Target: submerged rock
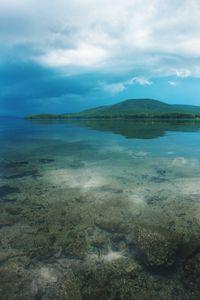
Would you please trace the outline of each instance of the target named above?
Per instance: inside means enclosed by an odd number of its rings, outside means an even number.
[[[0,297],[2,300],[5,299],[13,299],[20,300],[33,299],[33,298],[30,291],[31,287],[31,280],[29,275],[24,272],[21,272],[17,270],[10,270],[7,268],[1,268],[0,271],[0,279],[1,277],[0,284]]]
[[[9,162],[5,164],[5,168],[14,168],[23,167],[29,164],[29,162],[27,161],[12,161],[10,162]]]
[[[113,233],[127,233],[129,229],[128,224],[126,224],[126,222],[123,223],[118,220],[117,218],[111,217],[110,219],[102,218],[103,219],[99,218],[97,221],[96,219],[96,225],[100,228],[106,231]]]
[[[0,197],[4,197],[10,194],[17,193],[19,193],[20,192],[18,188],[10,186],[11,185],[4,185],[0,187]]]
[[[5,176],[2,178],[9,179],[18,179],[30,176],[33,178],[36,178],[40,176],[37,170],[25,170],[25,171],[14,173],[7,175],[9,176]]]
[[[156,168],[156,170],[155,170],[158,175],[163,176],[166,174],[166,170],[162,168]]]
[[[183,281],[187,289],[191,290],[194,295],[196,295],[196,299],[199,299],[200,291],[200,253],[199,253],[187,260],[186,261],[184,264],[183,271]]]
[[[149,182],[158,183],[162,183],[167,181],[167,179],[163,176],[165,175],[158,174],[154,175],[156,176],[148,174],[143,174],[142,177],[143,180],[147,180]]]
[[[81,300],[82,298],[80,292],[80,286],[79,282],[75,277],[72,272],[66,271],[64,275],[52,267],[47,266],[49,265],[34,269],[30,270],[32,271],[27,270],[4,268],[0,268],[0,278],[1,276],[0,285],[0,298],[3,300],[10,300],[14,299],[19,300],[28,300],[26,299],[34,300],[38,299],[43,300],[51,299],[62,300]]]
[[[176,260],[176,256],[178,249],[178,241],[177,237],[172,235],[168,232],[157,229],[142,227],[142,226],[135,229],[133,244],[135,244],[140,253],[140,258],[145,265],[150,268],[155,269],[164,268],[168,268],[174,265]]]
[[[82,295],[84,300],[90,300],[97,299],[102,300],[113,299],[137,299],[131,297],[134,293],[135,288],[133,279],[139,278],[141,270],[141,266],[133,260],[126,257],[120,256],[116,256],[112,259],[106,260],[102,257],[97,260],[92,259],[90,263],[84,264],[82,267],[83,276],[82,283]],[[131,286],[127,284],[132,282]]]
[[[175,280],[166,276],[157,276],[145,271],[143,267],[134,259],[123,256],[108,261],[102,260],[92,264],[82,265],[82,300],[146,300],[159,299],[166,300],[170,299],[177,300],[190,300],[185,291],[181,286],[176,286]]]
[[[64,300],[81,300],[79,281],[75,278],[72,271],[68,270],[65,271],[65,274],[62,273],[53,266],[49,266],[48,264],[38,269],[34,270],[33,280],[31,286],[32,294],[34,295],[34,299],[40,299],[45,300],[49,299]]]
[[[51,163],[55,161],[54,159],[44,158],[40,159],[39,158],[39,162],[45,164]]]
[[[36,235],[33,242],[34,246],[32,250],[32,257],[35,257],[39,259],[42,258],[47,258],[52,256],[53,254],[53,250],[52,243],[48,235],[46,235],[41,233],[37,235]]]
[[[15,202],[16,202],[17,199],[15,198],[11,198],[13,199],[9,198],[3,198],[1,199],[0,197],[0,204],[11,204]]]
[[[78,169],[85,166],[85,165],[82,161],[77,159],[76,161],[76,159],[68,163],[68,166],[74,169]]]

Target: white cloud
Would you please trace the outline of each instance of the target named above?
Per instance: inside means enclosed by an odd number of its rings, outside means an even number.
[[[6,35],[7,29],[0,36],[1,45],[8,47],[19,45],[25,45],[35,50],[35,59],[54,68],[74,66],[82,68],[98,68],[101,64],[106,72],[121,72],[142,70],[151,76],[156,74],[156,76],[165,75],[174,75],[174,69],[179,70],[175,73],[179,77],[200,76],[196,68],[199,63],[200,51],[200,0],[178,0],[170,1],[150,0],[146,2],[139,0],[76,0],[72,1],[60,0],[42,0],[0,0],[0,20],[7,18],[13,30],[13,34]],[[23,19],[25,24],[20,32],[16,33],[12,17],[17,14]],[[139,79],[137,83],[145,85],[149,83]],[[28,58],[32,59],[33,54],[27,53]],[[32,32],[27,32],[27,28],[32,28]],[[190,69],[190,73],[185,71]]]
[[[175,81],[168,81],[168,84],[172,86],[177,86],[178,83]]]
[[[127,80],[127,85],[131,85],[135,83],[139,84],[140,85],[152,85],[153,82],[144,77],[133,77],[133,78],[128,81]]]
[[[115,83],[109,84],[104,82],[100,82],[99,84],[100,88],[101,88],[106,92],[110,93],[111,94],[117,94],[124,91],[126,89],[126,85],[123,83]]]
[[[190,76],[191,75],[191,71],[187,69],[180,69],[182,70],[177,70],[176,72],[176,76],[181,78],[185,78]]]
[[[111,94],[116,94],[122,92],[127,89],[131,86],[135,84],[138,84],[143,86],[145,85],[149,86],[149,85],[153,84],[153,82],[144,77],[134,77],[126,81],[114,83],[99,82],[99,86],[106,92],[110,93]]]
[[[83,45],[79,45],[76,49],[66,49],[68,50],[60,49],[56,49],[52,50],[46,54],[39,57],[38,61],[51,67],[57,67],[74,66],[87,67],[96,66],[105,61],[107,56],[107,54],[105,50],[99,47],[96,47],[92,45],[82,44]]]

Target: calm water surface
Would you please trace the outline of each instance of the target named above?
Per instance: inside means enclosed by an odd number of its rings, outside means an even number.
[[[200,123],[174,122],[95,121],[51,122],[46,121],[30,122],[19,119],[11,119],[1,118],[0,123],[0,239],[0,299],[53,299],[82,300],[177,299],[200,299]]]

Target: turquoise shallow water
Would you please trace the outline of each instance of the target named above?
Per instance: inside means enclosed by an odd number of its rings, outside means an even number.
[[[169,122],[96,121],[50,122],[46,121],[30,122],[19,119],[1,118],[0,126],[0,246],[1,299],[139,299],[199,299],[200,265],[200,123]]]

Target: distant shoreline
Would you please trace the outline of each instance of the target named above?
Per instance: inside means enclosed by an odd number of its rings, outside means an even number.
[[[163,113],[163,114],[148,114],[142,115],[144,114],[138,115],[132,115],[116,116],[118,115],[112,116],[73,116],[53,115],[45,115],[47,114],[41,115],[36,115],[26,116],[25,119],[28,120],[200,120],[200,114],[195,114],[177,113],[173,113],[167,114]]]
[[[190,119],[200,120],[200,106],[167,104],[158,100],[150,99],[130,99],[111,105],[97,107],[89,109],[76,113],[50,114],[46,113],[42,114],[38,114],[32,115],[25,117],[26,119],[57,120],[86,120],[91,119],[98,120],[102,119],[103,120],[123,120],[127,119],[132,120],[156,119],[161,120],[173,120],[185,119],[192,120]]]

